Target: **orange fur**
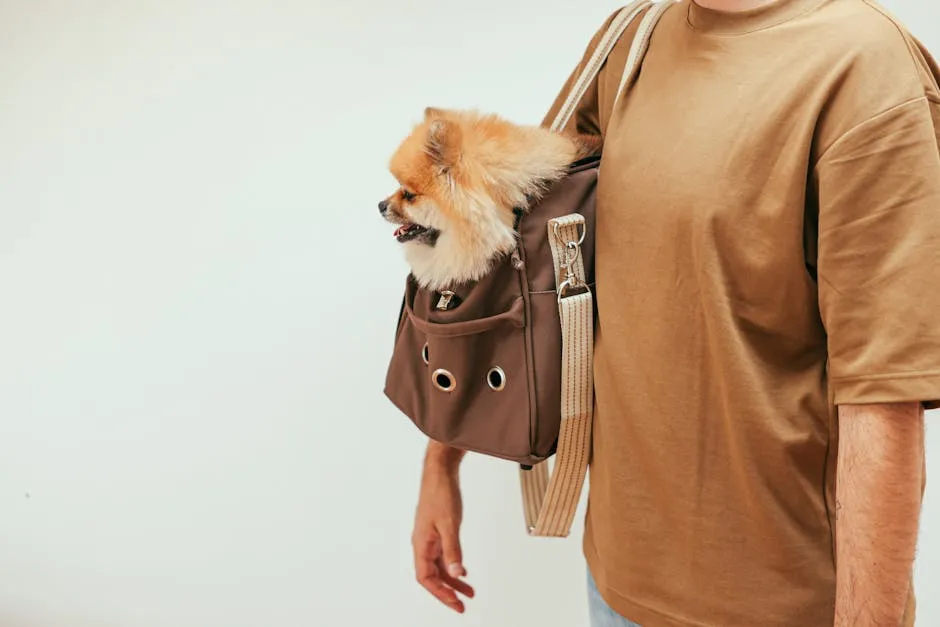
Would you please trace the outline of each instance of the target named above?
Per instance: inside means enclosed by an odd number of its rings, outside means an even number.
[[[384,216],[392,223],[418,225],[435,234],[436,240],[420,239],[404,243],[406,258],[417,281],[428,289],[441,290],[459,283],[477,280],[489,271],[494,261],[513,250],[516,244],[513,208],[526,209],[565,174],[570,163],[601,149],[597,138],[551,132],[542,127],[513,124],[495,115],[476,112],[427,108],[423,119],[401,143],[390,159],[389,168],[401,187],[382,203]]]

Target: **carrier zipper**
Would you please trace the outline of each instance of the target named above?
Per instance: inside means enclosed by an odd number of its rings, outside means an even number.
[[[435,309],[442,311],[446,311],[451,307],[451,303],[455,296],[455,292],[445,290],[440,293],[440,297]]]
[[[529,401],[529,440],[530,454],[535,458],[536,440],[536,411],[537,405],[536,401],[535,378],[533,367],[533,350],[531,301],[528,288],[527,261],[521,235],[521,224],[526,212],[520,210],[514,210],[516,218],[514,228],[518,235],[516,250],[520,262],[513,265],[519,273],[520,281],[520,290],[524,305],[525,321],[524,333],[527,386]]]

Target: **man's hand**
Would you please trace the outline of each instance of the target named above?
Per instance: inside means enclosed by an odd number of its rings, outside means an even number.
[[[909,595],[924,481],[924,414],[919,402],[892,405],[840,406],[839,411],[839,443],[836,500],[837,589],[835,615],[835,627],[884,627],[901,625]]]
[[[459,485],[459,465],[463,456],[462,452],[432,441],[429,445],[424,467],[412,541],[414,553],[416,575],[419,583],[447,606],[461,614],[465,608],[457,593],[473,598],[474,590],[460,578],[466,576],[459,539],[459,531],[462,519],[462,503]]]

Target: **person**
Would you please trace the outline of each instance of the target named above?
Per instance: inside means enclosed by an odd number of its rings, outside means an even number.
[[[940,406],[940,168],[940,68],[919,40],[879,5],[870,0],[683,0],[670,6],[655,29],[640,73],[615,104],[614,97],[637,22],[628,28],[582,101],[569,127],[604,137],[597,192],[596,272],[597,326],[595,362],[596,412],[583,546],[593,627],[882,626],[914,625],[912,572],[925,479],[924,410]],[[412,539],[417,578],[439,600],[461,613],[474,591],[466,579],[459,539],[462,510],[458,476],[463,453],[432,442],[427,447]],[[550,120],[611,19],[596,34],[544,120]]]

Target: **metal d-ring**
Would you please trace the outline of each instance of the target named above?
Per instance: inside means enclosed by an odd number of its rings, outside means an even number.
[[[580,247],[584,242],[586,238],[586,230],[582,225],[579,225],[580,236],[578,242],[576,242],[576,245]],[[562,241],[562,238],[559,232],[560,224],[559,222],[554,222],[553,227],[554,234],[556,238],[560,241]],[[575,244],[574,242],[568,242],[567,245]]]
[[[429,347],[428,343],[425,343],[423,347],[421,352],[422,358],[425,364],[429,364]]]
[[[578,293],[586,293],[591,291],[589,286],[584,282],[577,280],[564,280],[559,286],[557,290],[557,300],[559,304],[566,297],[569,290],[578,290]]]

